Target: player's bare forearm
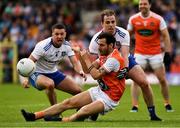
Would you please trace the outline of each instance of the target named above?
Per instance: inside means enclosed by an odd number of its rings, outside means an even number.
[[[85,50],[84,50],[80,52],[80,61],[83,66],[81,67],[84,67],[87,72],[88,72],[88,67],[90,67],[92,63],[90,57],[89,53]]]
[[[162,37],[163,37],[163,41],[165,46],[165,52],[169,52],[170,53],[172,49],[172,47],[170,41],[170,37],[167,29],[165,29],[161,31]]]
[[[85,62],[85,61],[80,54],[80,52],[78,53],[79,55],[79,60],[81,64],[82,68],[84,72],[84,73],[88,74],[89,72],[88,73],[88,68]]]
[[[70,60],[72,64],[74,69],[77,73],[81,74],[82,70],[83,70],[81,65],[77,59],[76,56],[72,56],[71,58],[70,56]]]
[[[103,75],[105,74],[105,70],[103,68],[99,68],[99,66],[95,60],[93,63],[92,63],[89,56],[88,52],[84,50],[83,52],[82,50],[80,57],[81,55],[81,57],[84,62],[84,63],[86,66],[88,70],[88,71],[95,80],[100,79],[102,76]],[[97,69],[98,66],[99,69]]]
[[[38,61],[31,55],[30,54],[29,59],[30,59],[34,61],[34,62]]]

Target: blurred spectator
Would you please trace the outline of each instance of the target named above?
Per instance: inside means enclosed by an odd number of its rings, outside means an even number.
[[[180,54],[177,54],[174,58],[174,60],[171,64],[170,71],[172,73],[180,73]]]
[[[0,2],[0,41],[11,41],[17,44],[19,53],[19,58],[23,57],[28,56],[30,50],[37,42],[46,38],[51,35],[50,29],[52,24],[59,22],[64,22],[67,26],[67,33],[68,31],[67,39],[71,38],[71,35],[77,35],[79,39],[83,42],[84,47],[87,48],[92,35],[101,29],[101,25],[99,23],[100,18],[96,13],[106,8],[110,8],[116,11],[117,16],[118,26],[126,28],[129,17],[133,14],[138,11],[138,0],[76,0],[40,0],[36,1],[30,0],[26,0],[20,1],[16,0],[12,1],[4,0]],[[163,16],[167,23],[172,43],[174,47],[173,51],[174,55],[179,48],[180,50],[180,0],[154,0],[152,11],[153,11]],[[93,15],[88,15],[85,13],[90,13]],[[28,48],[28,50],[23,50],[24,48]]]
[[[72,34],[70,37],[70,41],[72,49],[76,52],[77,51],[85,49],[83,42],[83,41],[80,40],[76,34]],[[76,55],[76,57],[77,57],[77,56]]]

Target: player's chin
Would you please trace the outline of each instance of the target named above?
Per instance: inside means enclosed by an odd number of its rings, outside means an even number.
[[[114,29],[110,29],[109,28],[108,33],[114,34]]]
[[[140,8],[141,13],[147,13],[147,9],[145,8]]]

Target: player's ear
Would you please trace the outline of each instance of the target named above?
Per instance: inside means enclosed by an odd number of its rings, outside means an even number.
[[[113,43],[111,43],[108,45],[112,48],[114,48],[114,47]]]
[[[67,33],[65,30],[64,37],[66,37]]]

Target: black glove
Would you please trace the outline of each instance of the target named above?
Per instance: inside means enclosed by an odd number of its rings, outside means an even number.
[[[164,56],[164,60],[162,61],[166,64],[169,64],[171,60],[171,56],[169,52],[165,52]]]
[[[172,59],[171,61],[171,56],[169,52],[165,52],[164,56],[164,60],[163,60],[165,67],[166,71],[169,72],[170,70],[170,66]]]
[[[124,67],[126,68],[121,69],[118,74],[117,77],[118,79],[122,79],[126,77],[128,73],[129,70],[128,67]]]

